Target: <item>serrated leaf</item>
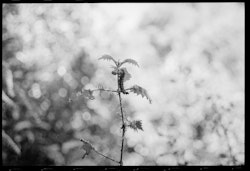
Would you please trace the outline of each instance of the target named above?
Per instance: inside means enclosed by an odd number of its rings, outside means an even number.
[[[83,160],[85,157],[85,156],[90,154],[91,150],[94,150],[93,146],[87,141],[82,139],[79,141],[83,142],[82,149],[84,149],[85,152],[82,158]]]
[[[113,61],[117,67],[117,62],[114,58],[109,55],[106,54],[101,57],[97,59],[100,60],[102,59],[103,60]]]
[[[125,74],[124,78],[124,82],[129,80],[132,76],[131,75],[127,70],[126,68],[120,68],[123,69]]]
[[[142,125],[142,124],[141,120],[137,120],[135,123],[136,127],[139,129],[143,130]]]
[[[143,98],[144,96],[148,99],[149,101],[151,105],[152,101],[147,92],[147,90],[137,85],[132,86],[134,87],[129,88],[130,91],[138,95],[141,95]]]
[[[143,132],[142,124],[141,120],[137,120],[130,122],[128,126],[136,131],[138,131],[138,129],[142,130]]]
[[[132,59],[126,59],[122,62],[121,62],[120,66],[126,63],[132,64],[138,66],[139,67],[138,63],[134,60]]]

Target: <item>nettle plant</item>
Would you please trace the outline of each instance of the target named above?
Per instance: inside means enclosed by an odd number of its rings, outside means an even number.
[[[118,89],[116,90],[105,89],[103,86],[99,85],[97,89],[85,89],[81,91],[78,95],[82,95],[87,98],[94,101],[95,97],[93,95],[94,90],[95,91],[104,91],[113,93],[117,93],[117,94],[119,98],[119,102],[120,114],[122,123],[121,127],[122,131],[122,136],[120,153],[120,157],[119,161],[111,158],[103,154],[96,150],[92,144],[88,141],[84,139],[79,140],[83,143],[82,149],[83,147],[84,151],[84,154],[82,158],[84,159],[87,155],[91,153],[92,151],[120,165],[121,166],[123,166],[123,153],[125,134],[127,128],[130,128],[136,131],[140,130],[143,131],[142,124],[141,120],[130,120],[124,115],[124,111],[122,103],[122,95],[127,95],[131,92],[146,98],[148,98],[150,105],[152,101],[147,92],[146,89],[143,88],[137,85],[135,85],[129,88],[125,88],[124,86],[124,82],[129,80],[131,77],[131,75],[124,66],[124,64],[131,64],[136,66],[139,67],[138,63],[135,60],[131,59],[125,59],[124,61],[120,62],[119,60],[117,61],[112,57],[109,55],[103,55],[103,56],[98,59],[101,60],[107,60],[112,62],[116,65],[112,65],[111,67],[113,70],[111,73],[116,76],[117,76],[117,81]]]

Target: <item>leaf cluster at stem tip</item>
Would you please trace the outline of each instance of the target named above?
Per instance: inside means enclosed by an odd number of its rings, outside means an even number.
[[[95,149],[91,143],[83,139],[81,139],[82,144],[83,142],[82,148],[85,152],[82,158],[85,158],[85,156],[89,155],[91,151],[93,151],[102,156],[120,165],[121,166],[123,166],[123,157],[124,141],[125,137],[126,127],[128,127],[136,131],[140,130],[143,131],[142,122],[143,121],[139,120],[130,121],[127,119],[125,114],[123,110],[121,93],[122,94],[130,94],[126,91],[129,91],[138,95],[142,95],[142,99],[144,96],[149,100],[150,104],[152,101],[148,94],[148,92],[143,88],[137,85],[135,85],[129,88],[125,89],[124,86],[124,82],[130,79],[131,78],[131,74],[129,73],[125,67],[120,67],[124,64],[128,63],[136,66],[139,67],[138,63],[135,60],[131,59],[126,59],[121,62],[120,61],[116,61],[114,58],[109,55],[104,55],[98,59],[100,60],[104,60],[113,61],[115,65],[116,66],[112,66],[113,70],[111,73],[114,75],[117,75],[118,84],[118,88],[117,90],[113,90],[105,89],[102,85],[98,85],[96,89],[92,90],[88,89],[87,90],[83,90],[77,95],[82,95],[87,98],[91,100],[94,100],[93,92],[96,91],[106,91],[111,93],[115,92],[118,94],[121,113],[122,127],[121,126],[122,132],[122,137],[121,148],[120,159],[121,160],[117,161],[103,154]],[[126,120],[127,122],[124,121]]]
[[[101,59],[104,60],[113,61],[118,69],[119,68],[123,65],[123,64],[128,63],[136,66],[139,67],[138,63],[134,60],[132,59],[125,59],[125,60],[121,62],[117,61],[111,56],[106,54],[107,55],[104,55],[98,59],[101,60]]]
[[[131,74],[128,72],[126,68],[120,68],[122,65],[126,63],[134,65],[139,67],[138,63],[135,60],[131,59],[126,59],[121,62],[115,60],[112,56],[106,54],[99,58],[99,60],[104,60],[113,61],[116,66],[112,66],[113,69],[112,74],[114,74],[118,73],[119,70],[124,70],[125,74],[124,81],[126,81],[130,79],[131,78]],[[135,85],[127,89],[125,90],[127,90],[143,97],[145,96],[149,101],[150,105],[152,102],[152,100],[149,95],[146,89],[143,88],[137,85]]]

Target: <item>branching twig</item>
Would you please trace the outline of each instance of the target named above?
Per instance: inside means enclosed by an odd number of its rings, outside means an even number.
[[[138,129],[143,130],[141,120],[130,121],[128,120],[126,115],[123,111],[122,100],[121,93],[126,94],[130,94],[125,90],[129,90],[134,93],[143,97],[146,97],[149,101],[151,104],[151,99],[145,89],[137,85],[135,85],[132,87],[125,89],[124,88],[124,82],[130,79],[131,77],[131,73],[130,75],[126,68],[121,68],[122,65],[126,63],[135,65],[139,67],[138,63],[135,60],[131,59],[126,59],[120,63],[119,59],[117,62],[112,56],[106,54],[99,58],[100,59],[104,60],[113,61],[115,64],[115,66],[112,66],[113,70],[111,73],[114,75],[117,75],[118,90],[112,90],[106,89],[101,85],[99,85],[97,89],[92,90],[88,89],[89,90],[84,90],[78,95],[84,95],[88,98],[92,100],[94,99],[93,92],[96,91],[101,91],[114,92],[118,94],[119,99],[120,113],[122,121],[122,127],[121,125],[122,133],[122,137],[121,148],[120,159],[121,160],[117,161],[97,151],[89,142],[82,140],[83,144],[84,142],[83,148],[85,152],[84,156],[89,154],[91,150],[93,150],[98,154],[112,161],[117,163],[121,166],[123,166],[123,156],[124,146],[125,134],[127,126],[137,131]]]
[[[95,89],[90,91],[101,91],[114,92],[119,92],[115,90],[102,89]]]
[[[113,159],[99,152],[95,149],[94,150],[95,152],[100,155],[110,160],[119,164],[120,162]]]
[[[225,136],[227,140],[227,144],[229,152],[230,157],[232,161],[233,165],[236,165],[237,160],[236,160],[235,156],[233,156],[232,152],[232,148],[230,144],[228,135],[228,131],[221,123],[221,126],[223,130]]]
[[[96,150],[95,146],[94,148],[93,146],[90,142],[83,139],[80,139],[81,142],[83,142],[83,147],[82,147],[85,151],[85,153],[83,157],[81,158],[85,158],[85,156],[89,154],[91,150],[95,151],[96,153],[106,158],[107,159],[108,159],[119,164],[119,162],[107,156]]]

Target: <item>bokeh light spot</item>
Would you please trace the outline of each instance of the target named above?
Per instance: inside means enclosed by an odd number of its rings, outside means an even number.
[[[65,97],[67,96],[67,90],[64,88],[60,88],[58,92],[59,96],[64,98]]]
[[[65,67],[63,66],[59,66],[61,67],[58,67],[57,71],[58,75],[63,76],[64,76],[67,71]]]

